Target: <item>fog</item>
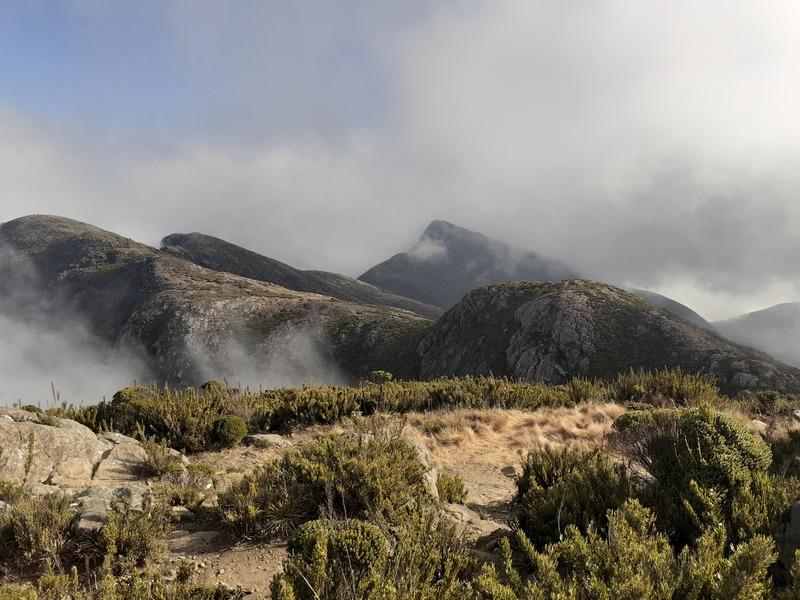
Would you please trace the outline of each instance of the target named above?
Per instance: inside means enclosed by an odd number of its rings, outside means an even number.
[[[0,340],[0,407],[19,403],[49,407],[65,402],[71,404],[93,404],[137,380],[146,381],[150,373],[136,348],[115,347],[94,335],[79,314],[70,310],[67,301],[42,286],[34,268],[27,260],[6,248],[0,247]]]
[[[310,324],[298,325],[288,321],[279,327],[266,338],[254,345],[235,335],[228,335],[218,347],[210,348],[202,344],[193,344],[187,349],[196,370],[198,383],[213,380],[222,381],[237,388],[254,390],[285,387],[301,387],[305,385],[345,385],[349,379],[337,368],[330,351],[330,345],[321,326]]]

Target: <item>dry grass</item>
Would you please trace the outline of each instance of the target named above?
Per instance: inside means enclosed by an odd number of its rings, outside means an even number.
[[[620,405],[588,403],[575,408],[543,409],[531,413],[514,410],[461,410],[449,412],[412,413],[407,416],[407,429],[409,434],[419,440],[435,455],[446,455],[454,451],[485,454],[489,452],[492,458],[514,456],[517,452],[553,445],[577,445],[583,447],[595,447],[603,444],[614,419],[625,411]]]
[[[468,502],[487,507],[507,504],[515,490],[514,477],[503,472],[520,471],[520,464],[529,451],[546,446],[574,446],[591,448],[603,445],[615,418],[624,412],[624,408],[614,404],[587,403],[573,408],[551,408],[528,412],[516,410],[463,410],[439,412],[411,413],[406,416],[406,434],[418,440],[430,451],[437,466],[443,471],[461,476],[469,493]]]

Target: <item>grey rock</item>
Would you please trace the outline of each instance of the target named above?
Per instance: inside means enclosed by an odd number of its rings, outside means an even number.
[[[800,370],[780,363],[768,356],[732,343],[716,334],[686,321],[636,295],[606,284],[581,280],[567,280],[554,283],[520,281],[486,286],[472,291],[428,330],[417,346],[421,377],[427,379],[443,376],[496,375],[517,379],[561,384],[574,377],[610,378],[631,368],[650,370],[679,367],[688,372],[706,372],[714,376],[725,393],[734,393],[747,389],[773,389],[785,392],[800,392]]]
[[[438,486],[438,471],[433,461],[430,453],[420,442],[413,438],[406,437],[402,439],[416,450],[418,459],[424,469],[423,481],[425,488],[434,499],[439,499]]]
[[[277,434],[265,433],[258,434],[252,434],[245,437],[244,442],[245,444],[265,448],[282,448],[292,444],[291,442],[283,436]]]
[[[94,479],[101,481],[134,481],[141,479],[147,463],[147,454],[141,445],[137,443],[121,443],[116,445],[105,455],[95,471]]]

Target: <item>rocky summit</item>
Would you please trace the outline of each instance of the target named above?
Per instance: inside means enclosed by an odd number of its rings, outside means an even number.
[[[446,308],[455,304],[468,292],[477,286],[489,283],[515,280],[548,281],[577,276],[574,270],[556,260],[491,239],[481,234],[454,225],[445,221],[434,221],[426,229],[415,246],[406,252],[398,254],[373,267],[358,278],[363,281],[401,295],[423,302]]]
[[[738,345],[684,320],[636,295],[612,286],[583,280],[568,280],[556,283],[514,282],[485,286],[471,292],[437,322],[418,345],[420,375],[425,378],[447,375],[495,374],[520,379],[562,383],[573,377],[608,377],[628,369],[654,369],[679,367],[687,371],[708,373],[716,377],[724,390],[731,392],[744,389],[766,388],[795,392],[800,390],[800,370],[785,365],[766,355]]]

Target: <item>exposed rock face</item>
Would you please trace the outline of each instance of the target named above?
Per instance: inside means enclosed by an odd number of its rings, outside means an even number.
[[[51,487],[76,490],[92,486],[123,487],[142,479],[148,457],[140,444],[131,438],[97,435],[85,426],[71,420],[48,418],[48,423],[52,421],[55,425],[40,423],[37,414],[14,408],[0,408],[0,479],[18,485],[25,483],[46,492]]]
[[[269,283],[273,283],[295,291],[317,293],[356,303],[380,305],[409,310],[426,317],[435,318],[443,314],[441,308],[396,295],[356,279],[335,273],[320,271],[302,271],[278,261],[217,238],[199,233],[179,234],[167,235],[162,241],[162,250],[176,256],[213,270],[226,272]]]
[[[140,509],[150,489],[146,480],[147,454],[138,442],[121,434],[94,434],[90,429],[71,420],[48,418],[46,424],[40,423],[38,414],[11,408],[0,408],[0,480],[23,486],[32,494],[62,493],[76,496],[75,506],[79,514],[75,524],[76,531],[88,533],[100,529],[114,501],[126,502],[134,509]]]
[[[331,371],[341,372],[341,377],[355,379],[375,369],[386,368],[402,373],[422,329],[430,322],[406,310],[341,301],[327,296],[290,290],[280,286],[206,269],[190,262],[86,224],[58,217],[30,216],[0,225],[0,246],[10,247],[35,270],[39,285],[48,294],[64,300],[58,304],[85,319],[92,332],[118,348],[132,349],[148,358],[153,377],[176,385],[197,384],[212,378],[236,374],[244,363],[256,375],[266,369],[266,364],[279,355],[287,371],[295,368],[299,382],[315,379],[312,362],[325,367],[325,377]],[[17,265],[0,261],[0,282],[7,271]]]
[[[793,302],[780,304],[766,309],[750,313],[731,319],[714,323],[715,327],[726,337],[738,343],[750,346],[773,356],[793,366],[800,367],[800,302]]]
[[[576,276],[575,271],[555,260],[490,239],[481,234],[464,229],[443,221],[434,221],[427,228],[416,245],[407,252],[396,255],[372,268],[358,278],[363,281],[406,297],[445,308],[452,306],[473,288],[489,283],[517,280],[550,281]]]
[[[723,390],[733,392],[743,389],[768,388],[792,392],[800,390],[800,370],[782,364],[768,356],[736,345],[708,331],[698,328],[637,296],[612,286],[580,280],[571,280],[555,283],[514,282],[487,286],[473,291],[443,316],[419,344],[420,372],[425,379],[443,375],[493,374],[520,379],[562,383],[574,376],[609,377],[632,368],[657,369],[667,367],[680,367],[690,372],[703,371],[716,376]]]

